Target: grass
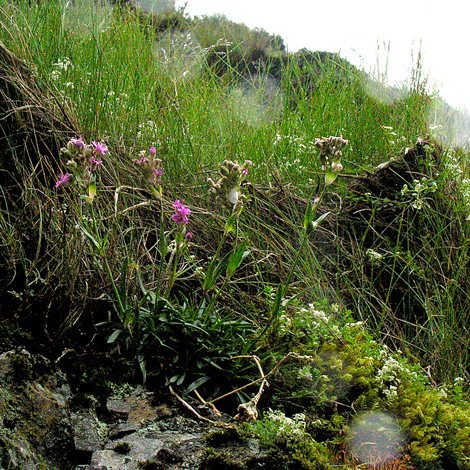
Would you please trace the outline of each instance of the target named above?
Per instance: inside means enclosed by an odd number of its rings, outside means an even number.
[[[228,44],[244,30],[216,17],[217,28],[210,30],[209,18],[192,21],[175,12],[187,30],[164,35],[155,26],[156,19],[131,9],[81,0],[73,3],[54,1],[37,4],[0,2],[0,40],[10,52],[26,62],[41,90],[28,94],[27,79],[13,79],[5,89],[19,95],[3,111],[1,163],[4,167],[0,219],[1,264],[6,273],[1,285],[2,318],[33,333],[35,347],[57,357],[67,348],[105,352],[147,381],[178,386],[188,393],[199,387],[211,394],[223,394],[250,380],[254,369],[234,358],[255,354],[267,365],[303,345],[302,306],[327,299],[363,322],[377,341],[403,351],[410,361],[419,361],[437,383],[451,383],[458,377],[468,378],[468,220],[469,214],[468,147],[454,148],[441,137],[456,138],[468,117],[449,110],[427,93],[425,79],[415,70],[408,87],[399,90],[376,83],[386,101],[372,94],[366,75],[335,55],[289,54],[262,32],[246,36],[246,43]],[[341,156],[343,171],[327,188],[316,139],[333,134],[349,140]],[[47,135],[26,131],[28,146],[11,132],[19,122],[34,123],[37,102],[30,106],[31,95],[46,100],[52,132]],[[257,59],[257,70],[234,62],[236,57],[251,56],[267,44],[275,49]],[[175,199],[190,210],[188,223],[174,223]],[[74,176],[70,185],[53,186],[66,172]],[[439,124],[440,141],[426,138]],[[89,165],[90,155],[103,160],[101,165]],[[81,136],[84,148],[67,142]],[[215,55],[224,67],[210,66]],[[92,141],[109,149],[99,153]],[[311,201],[322,195],[315,211]],[[241,391],[236,400],[250,400]],[[156,178],[153,169],[164,170]],[[210,384],[222,383],[217,391]],[[280,68],[281,80],[273,73]]]

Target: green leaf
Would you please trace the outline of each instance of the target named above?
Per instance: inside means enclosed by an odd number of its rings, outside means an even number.
[[[236,214],[232,214],[227,220],[225,224],[224,235],[226,235],[229,233],[234,233],[236,230],[236,224],[237,216]]]
[[[180,232],[176,232],[175,234],[175,238],[176,246],[180,247],[183,244],[184,238],[183,234]]]
[[[325,173],[325,185],[328,186],[332,184],[335,180],[337,177],[338,173],[330,169],[327,169]]]
[[[179,374],[177,375],[175,375],[171,377],[168,381],[169,384],[176,382],[180,376]]]
[[[151,188],[151,190],[154,195],[157,199],[161,199],[162,197],[162,186],[160,185],[157,187],[156,187],[152,185]]]
[[[283,285],[279,283],[276,293],[273,305],[271,311],[271,322],[272,322],[278,319],[279,315],[280,312],[283,306],[283,302],[282,301],[284,296],[284,292],[285,290]]]
[[[107,342],[109,344],[114,342],[117,338],[121,332],[121,330],[115,330],[108,339]]]
[[[81,225],[80,224],[80,229],[98,250],[101,250],[101,244],[99,240],[98,240],[89,232]]]
[[[238,268],[242,262],[250,253],[250,251],[246,249],[246,242],[242,242],[234,253],[232,253],[228,261],[226,272],[226,276],[229,278],[233,275]]]
[[[182,384],[185,379],[185,374],[184,374],[180,376],[176,383],[179,387]]]
[[[310,229],[311,231],[311,225],[313,221],[314,214],[313,205],[311,201],[309,201],[305,214],[303,223],[304,229],[308,234]]]
[[[88,195],[87,202],[92,203],[96,195],[96,183],[94,180],[90,182],[88,186]]]
[[[167,254],[168,252],[167,237],[163,232],[158,241],[158,246],[157,246],[159,254],[160,254],[161,258],[164,258]]]
[[[210,379],[207,377],[203,376],[196,380],[187,387],[187,392],[189,393],[193,391]]]
[[[217,264],[211,263],[205,275],[203,286],[204,293],[206,293],[212,289],[220,275],[226,267],[229,258],[231,254],[227,253]]]

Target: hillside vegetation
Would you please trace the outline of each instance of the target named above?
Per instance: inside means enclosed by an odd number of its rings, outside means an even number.
[[[429,91],[419,65],[403,87],[390,87],[332,53],[304,50],[289,54],[281,37],[233,23],[221,16],[192,18],[172,8],[153,14],[131,5],[85,1],[0,2],[0,352],[20,346],[50,358],[66,373],[76,395],[103,397],[110,393],[111,382],[138,382],[187,403],[205,397],[207,407],[238,419],[237,440],[257,439],[270,453],[270,468],[315,469],[342,465],[346,468],[470,468],[470,413],[467,403],[470,335],[469,262],[470,179],[468,165],[468,115],[452,109]],[[202,468],[246,468],[228,452],[208,452]],[[383,442],[371,447],[363,443],[376,439]]]

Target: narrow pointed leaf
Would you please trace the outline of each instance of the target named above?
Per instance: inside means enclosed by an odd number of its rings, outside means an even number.
[[[250,251],[246,249],[246,242],[242,242],[234,253],[230,256],[227,267],[226,271],[226,275],[229,279],[233,275],[238,268],[242,262],[250,253]]]
[[[205,276],[203,285],[203,289],[205,293],[211,290],[215,284],[217,280],[227,265],[228,259],[230,257],[230,253],[228,253],[216,264],[211,264],[208,269]]]
[[[113,343],[117,338],[121,332],[121,330],[115,330],[108,339],[107,342],[108,343]]]
[[[271,311],[271,321],[276,321],[279,316],[279,314],[283,305],[282,306],[282,302],[284,295],[284,286],[281,284],[279,284],[276,293],[273,305]]]
[[[327,169],[325,173],[325,185],[328,186],[332,184],[335,180],[338,174],[338,173],[331,170],[332,169]]]
[[[233,233],[235,232],[236,222],[236,215],[234,214],[232,214],[227,220],[225,224],[224,234],[226,235],[229,233]]]
[[[323,214],[312,223],[313,228],[316,228],[331,212],[329,211]]]
[[[313,221],[314,214],[313,205],[311,201],[309,201],[305,214],[303,224],[304,228],[308,233],[311,228],[311,225]]]
[[[187,387],[187,392],[189,393],[194,390],[198,388],[199,386],[203,384],[210,379],[208,378],[210,377],[203,376],[196,380]]]
[[[88,185],[88,195],[89,197],[88,202],[90,202],[91,203],[94,199],[96,195],[96,183],[97,182],[93,181]]]

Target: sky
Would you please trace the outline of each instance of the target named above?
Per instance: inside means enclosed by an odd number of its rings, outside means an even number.
[[[428,78],[428,91],[435,91],[453,107],[470,109],[470,36],[468,32],[470,21],[470,2],[466,0],[426,0],[395,0],[391,2],[379,2],[375,0],[338,0],[330,2],[322,0],[176,0],[177,7],[186,5],[185,12],[191,16],[223,14],[230,20],[245,24],[251,28],[258,27],[283,38],[289,52],[295,52],[304,47],[312,51],[324,51],[336,53],[367,72],[383,76],[386,72],[389,85],[398,85],[408,80],[420,54],[424,73]]]

